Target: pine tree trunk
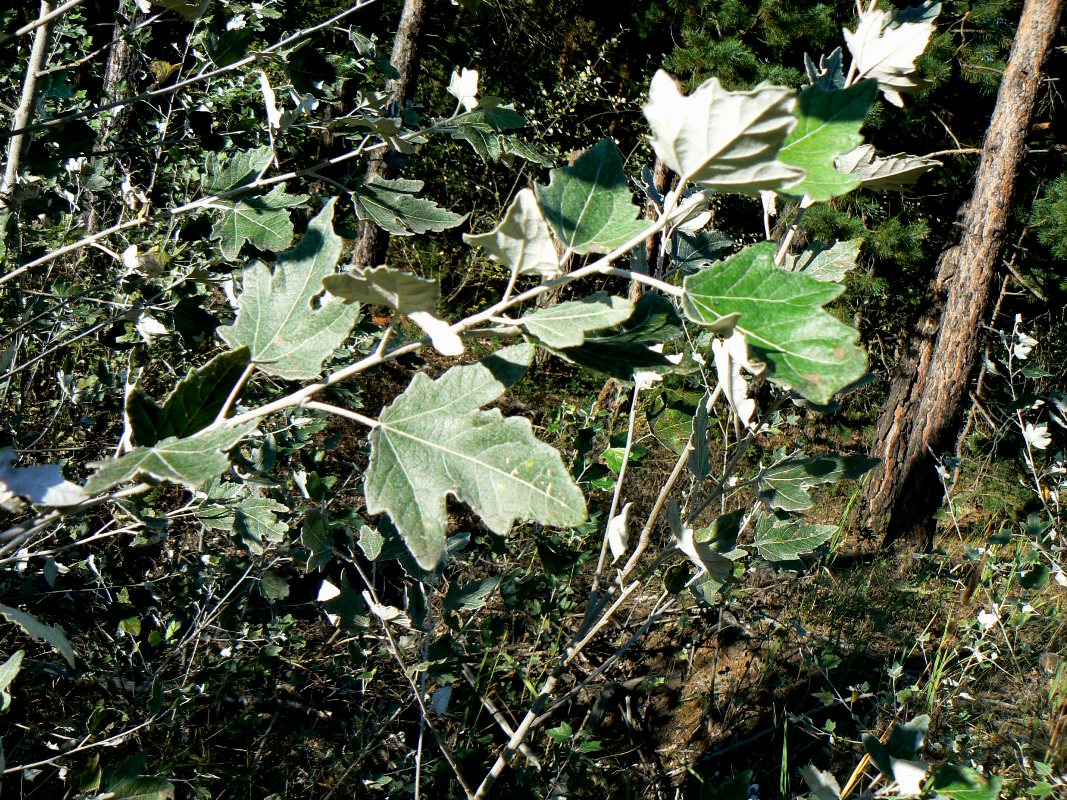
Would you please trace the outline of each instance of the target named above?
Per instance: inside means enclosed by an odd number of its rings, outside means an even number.
[[[419,42],[427,0],[405,0],[392,51],[391,64],[399,74],[397,78],[389,81],[387,88],[390,92],[398,114],[402,114],[404,105],[413,96],[417,80],[419,57]],[[360,225],[360,236],[352,261],[359,266],[374,266],[384,263],[390,238],[385,231],[368,220]],[[364,180],[369,181],[374,178],[392,178],[392,172],[384,150],[377,150],[370,158]]]
[[[915,549],[929,549],[933,544],[934,514],[945,498],[934,458],[952,449],[965,394],[976,362],[981,325],[984,320],[1007,225],[1017,173],[1025,152],[1025,138],[1041,79],[1041,68],[1050,50],[1064,0],[1026,0],[983,146],[971,199],[961,212],[962,232],[960,243],[943,254],[927,293],[931,301],[912,334],[902,367],[891,388],[889,400],[877,426],[872,454],[883,461],[866,484],[863,508],[866,525],[887,544],[903,538]]]

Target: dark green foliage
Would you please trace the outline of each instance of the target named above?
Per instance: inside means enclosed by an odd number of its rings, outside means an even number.
[[[1067,174],[1064,174],[1047,184],[1034,204],[1030,216],[1030,225],[1036,229],[1039,241],[1047,247],[1055,259],[1067,259]]]

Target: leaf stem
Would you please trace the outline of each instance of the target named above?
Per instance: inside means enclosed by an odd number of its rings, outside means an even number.
[[[255,363],[250,361],[234,385],[215,419],[215,423],[221,423],[226,417],[246,383],[253,373],[255,369]]]
[[[378,421],[354,411],[330,404],[316,401],[306,401],[301,404],[304,408],[322,411],[351,420],[358,422],[372,429],[378,427],[380,423]]]

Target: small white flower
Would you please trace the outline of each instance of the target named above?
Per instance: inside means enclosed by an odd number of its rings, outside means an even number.
[[[1036,426],[1029,422],[1024,425],[1023,436],[1027,443],[1033,448],[1043,450],[1047,448],[1051,442],[1051,438],[1048,434],[1048,428],[1046,423],[1040,423]]]
[[[461,72],[453,71],[448,89],[449,93],[456,97],[466,111],[470,111],[477,107],[478,103],[477,96],[478,92],[479,74],[477,70],[463,68]]]
[[[248,23],[244,14],[238,13],[227,22],[226,27],[227,30],[237,30],[245,28]]]
[[[68,173],[75,174],[81,173],[84,169],[87,163],[87,158],[83,156],[76,158],[69,158],[65,166],[65,169]]]

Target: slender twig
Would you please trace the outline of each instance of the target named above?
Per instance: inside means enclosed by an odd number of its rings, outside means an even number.
[[[379,423],[375,420],[353,411],[340,407],[325,403],[314,401],[307,401],[302,404],[304,408],[322,411],[358,422],[372,429],[378,427]]]
[[[390,652],[400,668],[401,675],[405,678],[419,707],[426,726],[434,736],[445,759],[448,763],[461,787],[469,800],[475,800],[479,796],[474,793],[464,779],[458,766],[446,745],[443,738],[431,720],[418,686],[413,681],[390,629],[387,621],[375,615],[382,628]],[[377,606],[382,605],[372,583],[356,561],[349,562],[360,576],[370,597]]]
[[[215,420],[217,424],[224,420],[249,379],[253,373],[256,367],[255,362],[250,362],[246,367],[235,383],[218,413]]]
[[[76,754],[95,748],[116,746],[120,744],[133,734],[155,723],[160,717],[154,716],[136,725],[131,728],[103,739],[93,742],[87,742],[87,737],[77,746],[47,759],[6,768],[0,774],[12,774],[52,764],[59,760],[68,758]]]
[[[12,33],[0,36],[0,46],[6,44],[10,41],[20,37],[51,22],[58,17],[75,7],[83,3],[86,0],[67,0],[69,1],[46,13],[42,13],[36,20],[23,26]]]
[[[270,54],[295,44],[332,25],[375,2],[375,0],[357,0],[353,5],[322,22],[296,32],[261,50],[248,55],[230,64],[195,75],[170,85],[129,97],[62,115],[34,125],[28,125],[16,128],[6,135],[11,136],[34,132],[88,117],[123,106],[146,100],[152,99],[174,93],[188,86],[203,82],[243,68]]]

